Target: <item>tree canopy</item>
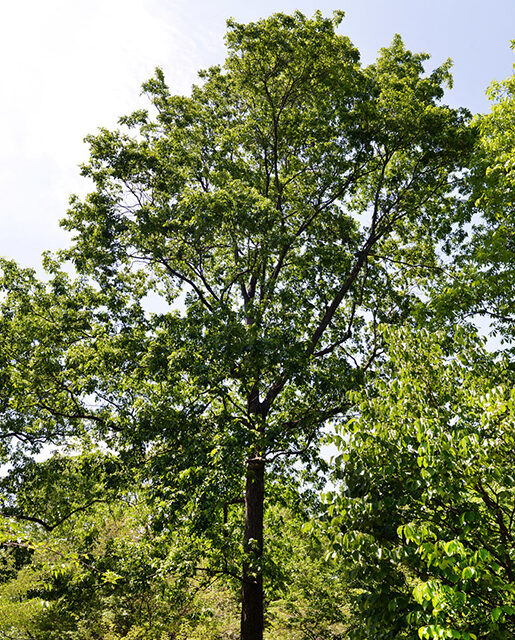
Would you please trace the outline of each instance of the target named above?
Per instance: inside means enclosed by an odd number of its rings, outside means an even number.
[[[361,66],[358,50],[337,30],[343,15],[306,17],[298,12],[248,24],[228,23],[226,62],[203,72],[189,96],[173,95],[160,69],[143,87],[150,107],[121,118],[119,128],[89,136],[90,158],[81,170],[95,188],[86,198],[73,197],[63,226],[72,233],[71,246],[56,259],[47,257],[47,283],[8,261],[2,261],[0,335],[0,423],[3,460],[11,465],[2,481],[6,583],[26,594],[28,620],[35,621],[45,587],[50,590],[68,633],[80,634],[80,591],[98,593],[89,610],[100,637],[193,637],[193,626],[179,623],[181,610],[201,617],[195,584],[224,580],[218,607],[241,600],[240,640],[262,640],[267,620],[311,637],[412,637],[418,628],[420,637],[471,637],[485,629],[481,604],[486,587],[492,629],[510,629],[511,602],[496,597],[513,582],[506,565],[498,514],[510,504],[509,474],[501,469],[511,443],[508,391],[493,384],[497,368],[464,333],[417,333],[422,327],[456,324],[487,306],[504,331],[510,324],[513,253],[504,217],[511,187],[501,192],[487,181],[499,180],[510,147],[498,122],[510,117],[509,98],[480,120],[442,103],[451,64],[426,72],[427,55],[409,52],[398,35],[370,66]],[[324,484],[329,463],[319,452],[325,436],[337,428],[343,453],[333,479],[342,489],[329,500],[325,530],[305,524],[322,510],[316,496]],[[67,539],[65,576],[48,573],[46,563],[55,564],[54,530]],[[456,257],[454,280],[481,283],[470,293],[441,280],[450,268],[445,251]],[[22,636],[51,640],[43,618]],[[502,443],[492,434],[490,454],[477,434],[497,428],[502,423]],[[483,224],[467,236],[467,223],[480,207]],[[23,591],[24,576],[32,573],[42,589]],[[483,523],[482,530],[459,520],[465,511]],[[463,623],[448,626],[458,602],[463,608]],[[66,276],[59,261],[71,261],[78,277]],[[466,529],[450,548],[452,526]],[[476,537],[490,540],[482,557]],[[283,535],[297,537],[289,553]],[[479,387],[494,399],[477,400]],[[357,602],[362,622],[349,612]],[[138,611],[126,599],[133,592]],[[299,568],[313,580],[309,588]],[[47,460],[33,459],[43,449]]]

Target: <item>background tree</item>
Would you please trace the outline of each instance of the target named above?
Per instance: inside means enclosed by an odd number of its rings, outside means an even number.
[[[515,218],[513,210],[515,187],[515,98],[515,75],[503,81],[491,83],[488,94],[493,104],[490,113],[474,117],[479,137],[471,164],[468,179],[469,196],[463,205],[471,224],[454,235],[450,235],[447,250],[452,257],[436,300],[438,310],[453,321],[460,317],[481,316],[491,322],[492,334],[507,342],[512,342],[515,334],[514,292],[515,286]]]
[[[460,329],[449,335],[432,336],[426,331],[411,333],[405,330],[390,333],[390,359],[382,375],[360,395],[359,416],[353,424],[350,438],[339,439],[343,452],[340,463],[341,492],[331,501],[337,553],[348,559],[348,575],[357,606],[356,638],[412,638],[418,630],[419,638],[505,638],[514,634],[515,616],[513,563],[515,498],[513,471],[514,408],[513,373],[507,360],[488,354],[478,339]]]
[[[239,582],[219,572],[209,572],[209,558],[194,544],[196,571],[185,571],[184,556],[192,542],[181,529],[163,536],[152,528],[152,506],[144,502],[144,490],[126,476],[115,494],[104,489],[112,480],[105,481],[106,458],[90,453],[80,455],[76,452],[57,453],[2,481],[2,493],[26,513],[37,513],[39,518],[15,520],[3,518],[0,533],[0,637],[22,640],[93,639],[115,640],[125,638],[200,640],[206,638],[235,639],[238,635]],[[302,527],[317,505],[313,495],[292,499],[293,487],[276,485],[269,488],[267,516],[268,545],[267,616],[270,637],[298,640],[309,638],[338,638],[345,627],[347,597],[338,564],[324,562],[326,539],[306,534]],[[51,525],[43,520],[44,513],[56,514],[69,511],[74,498],[81,500],[91,487],[99,487],[100,498],[86,509],[80,509]]]

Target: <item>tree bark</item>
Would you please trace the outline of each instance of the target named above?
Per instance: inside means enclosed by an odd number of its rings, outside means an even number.
[[[245,503],[244,556],[242,578],[242,600],[240,636],[240,640],[263,640],[264,622],[262,562],[263,542],[264,483],[265,459],[257,457],[248,461],[246,478]]]

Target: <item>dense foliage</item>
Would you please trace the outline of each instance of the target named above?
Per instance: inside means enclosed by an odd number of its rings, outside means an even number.
[[[448,63],[428,74],[422,66],[429,56],[408,51],[398,36],[370,67],[361,66],[357,49],[335,30],[343,16],[307,18],[297,12],[245,25],[229,22],[226,65],[204,71],[189,97],[172,95],[160,70],[143,87],[151,106],[120,119],[120,128],[88,137],[92,155],[82,171],[95,187],[86,199],[73,198],[63,225],[73,234],[71,246],[56,259],[46,256],[47,281],[5,259],[0,263],[0,461],[6,465],[0,481],[0,636],[19,640],[96,639],[263,639],[505,638],[515,634],[513,426],[513,364],[508,356],[486,352],[469,319],[485,314],[505,340],[513,339],[513,79],[492,87],[493,113],[470,120],[469,112],[442,105],[445,84],[451,81]],[[330,466],[320,447],[327,437],[341,450]],[[71,261],[77,276],[65,275],[64,260]],[[317,498],[329,478],[323,505]]]
[[[349,581],[362,623],[352,638],[414,638],[418,629],[421,638],[507,638],[515,634],[515,594],[513,586],[515,492],[514,463],[515,413],[514,372],[505,358],[489,355],[478,340],[461,329],[450,335],[430,335],[426,330],[413,334],[405,330],[391,335],[389,364],[370,387],[356,398],[360,411],[338,440],[343,452],[338,460],[337,473],[343,488],[331,499],[335,550],[350,562]]]

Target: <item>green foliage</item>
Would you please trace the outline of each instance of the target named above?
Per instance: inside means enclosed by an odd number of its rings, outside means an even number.
[[[241,494],[248,460],[256,456],[266,460],[271,473],[295,469],[280,458],[296,456],[305,464],[316,463],[320,433],[329,420],[340,420],[347,407],[346,391],[360,385],[379,350],[378,321],[398,322],[409,316],[416,284],[429,277],[436,262],[435,242],[445,235],[452,213],[452,194],[474,138],[467,126],[468,114],[439,104],[448,75],[448,64],[427,75],[422,64],[426,56],[410,53],[398,37],[373,66],[363,69],[350,40],[335,33],[335,22],[316,14],[310,20],[298,12],[291,16],[279,14],[250,25],[229,24],[226,65],[205,71],[189,97],[171,95],[160,70],[143,87],[153,107],[121,119],[121,128],[89,137],[91,156],[82,173],[93,180],[96,191],[82,201],[75,197],[63,226],[74,233],[73,247],[66,253],[79,271],[95,278],[114,300],[119,295],[138,304],[147,291],[160,296],[164,310],[135,320],[111,361],[103,344],[88,352],[88,363],[99,371],[96,403],[116,427],[110,434],[110,447],[147,459],[149,482],[155,491],[157,523],[189,513],[187,526],[215,537],[212,516]]]
[[[463,233],[463,229],[448,239],[447,248],[451,258],[451,264],[440,287],[437,306],[448,318],[467,317],[476,314],[487,318],[493,326],[493,334],[510,345],[515,335],[515,316],[513,312],[513,292],[515,288],[515,227],[513,209],[515,194],[515,139],[513,134],[515,119],[515,75],[503,81],[492,83],[488,95],[493,104],[489,113],[475,117],[474,124],[479,136],[474,155],[467,176],[468,196],[462,207],[470,222],[468,233]]]
[[[336,549],[352,563],[348,572],[363,621],[353,637],[412,637],[417,628],[420,638],[507,638],[515,633],[514,598],[515,591],[513,515],[515,511],[515,494],[513,473],[515,428],[513,378],[507,362],[487,354],[479,341],[462,330],[438,339],[425,330],[414,334],[404,330],[389,333],[390,359],[384,371],[366,391],[356,396],[359,409],[349,434],[337,440],[343,451],[338,472],[343,487],[331,500]]]
[[[234,639],[238,637],[239,581],[223,574],[210,571],[208,560],[198,555],[188,575],[178,557],[192,541],[179,531],[173,536],[156,536],[151,527],[151,510],[132,493],[119,496],[117,503],[97,503],[85,511],[77,512],[59,526],[58,532],[42,532],[30,524],[15,525],[6,520],[0,546],[0,636],[31,640],[91,639],[116,640],[123,638],[165,640],[171,638],[186,640]],[[324,563],[324,540],[301,530],[307,516],[307,505],[299,504],[295,510],[288,509],[290,489],[277,487],[271,495],[267,518],[268,541],[266,562],[268,566],[267,603],[268,636],[294,640],[317,637],[338,638],[345,618],[345,590],[337,563]]]
[[[478,405],[465,392],[477,372],[475,363],[468,374],[450,361],[444,381],[433,367],[440,355],[437,344],[405,335],[406,344],[372,388],[369,384],[384,347],[380,325],[414,324],[422,290],[431,285],[440,268],[439,247],[466,217],[457,205],[476,135],[467,112],[442,105],[443,87],[450,82],[449,63],[427,74],[423,65],[428,56],[408,51],[398,36],[370,67],[361,67],[358,50],[335,30],[343,15],[307,18],[299,13],[277,15],[245,26],[229,21],[226,64],[206,70],[188,97],[172,95],[160,70],[142,87],[151,107],[120,119],[120,128],[88,137],[91,158],[82,170],[95,189],[84,199],[73,197],[63,226],[73,233],[72,246],[60,256],[71,261],[80,277],[74,281],[47,257],[48,282],[38,282],[33,273],[2,260],[0,308],[0,456],[12,466],[1,482],[5,492],[1,510],[8,525],[23,527],[21,536],[6,538],[5,590],[21,594],[23,613],[15,633],[30,638],[229,638],[234,633],[235,594],[243,583],[264,584],[269,635],[298,639],[320,637],[408,638],[411,629],[447,624],[454,600],[436,587],[451,575],[474,586],[482,569],[463,546],[466,560],[440,567],[437,560],[453,539],[445,527],[454,512],[444,508],[429,530],[440,541],[425,573],[417,572],[425,547],[411,539],[424,524],[436,498],[445,505],[479,503],[477,514],[495,538],[494,515],[465,471],[494,458],[494,444],[480,461],[471,435],[469,466],[459,456],[469,436],[454,415],[458,399],[473,432]],[[339,471],[347,489],[327,507],[335,529],[334,557],[323,561],[326,538],[300,527],[310,516],[308,494],[316,490],[328,465],[319,456],[323,433],[342,424],[356,405],[356,427]],[[262,497],[244,511],[242,500],[258,485],[255,461],[265,467],[265,540],[260,532]],[[348,589],[341,581],[340,555],[353,565],[345,569],[365,624],[348,622]],[[505,625],[511,613],[492,596],[492,624]],[[429,393],[415,373],[426,371],[439,397],[424,410]],[[13,538],[28,552],[20,569],[8,543]],[[482,624],[478,606],[467,599],[473,626]],[[58,450],[42,463],[31,456]],[[450,427],[460,432],[456,442],[445,434]],[[462,394],[452,395],[460,374]],[[148,297],[160,302],[149,312]]]

